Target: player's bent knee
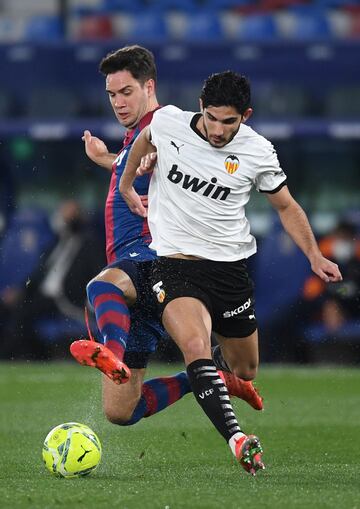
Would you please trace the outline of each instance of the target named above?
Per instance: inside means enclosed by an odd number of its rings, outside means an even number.
[[[118,425],[123,426],[127,425],[131,420],[134,412],[135,407],[122,408],[121,410],[117,409],[109,408],[104,407],[104,413],[106,418],[110,423]]]
[[[197,359],[204,358],[209,355],[210,349],[210,343],[203,340],[203,338],[195,337],[195,336],[190,340],[184,341],[182,344],[178,344],[185,358],[188,362],[192,362],[192,361]]]
[[[103,401],[103,409],[106,419],[113,424],[120,425],[127,425],[132,418],[135,409],[139,401],[140,395],[139,398],[116,398],[115,400],[111,400],[111,398],[108,398]]]
[[[89,281],[86,287],[87,293],[89,293],[89,289],[95,284],[100,282],[101,284],[102,282],[116,284],[114,273],[114,269],[105,269]]]

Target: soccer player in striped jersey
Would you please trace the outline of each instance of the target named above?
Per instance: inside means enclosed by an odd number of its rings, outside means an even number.
[[[131,210],[143,217],[148,215],[153,247],[160,257],[153,263],[152,283],[164,326],[183,353],[190,384],[196,399],[215,427],[227,442],[232,452],[247,471],[253,474],[264,466],[261,458],[262,450],[258,437],[243,432],[233,411],[226,387],[218,375],[211,353],[210,330],[215,331],[223,360],[236,375],[250,380],[255,377],[258,366],[258,340],[257,325],[254,311],[253,284],[247,273],[246,259],[256,253],[256,244],[244,211],[253,187],[264,193],[277,211],[286,230],[308,258],[315,273],[326,282],[341,280],[342,276],[336,264],[322,256],[305,213],[290,194],[286,184],[286,176],[280,166],[272,144],[244,123],[251,115],[249,81],[243,76],[229,71],[211,76],[205,81],[200,100],[201,112],[185,112],[174,106],[167,106],[156,112],[150,125],[142,131],[131,150],[120,184],[120,189]],[[157,151],[157,163],[150,183],[148,212],[144,207],[133,185],[136,175],[142,175],[142,155]]]
[[[107,267],[87,285],[88,298],[94,308],[97,324],[105,344],[84,340],[74,341],[70,348],[72,355],[82,364],[96,367],[104,373],[103,382],[103,403],[105,414],[111,422],[123,425],[132,424],[169,406],[191,390],[186,371],[171,376],[144,381],[145,371],[150,354],[155,351],[159,338],[164,335],[151,294],[151,288],[148,284],[152,262],[156,259],[156,252],[149,247],[151,240],[147,220],[131,212],[119,192],[119,180],[124,168],[132,144],[143,128],[148,125],[159,106],[156,96],[156,68],[152,53],[145,48],[138,46],[130,46],[118,50],[106,56],[100,63],[100,71],[106,76],[106,89],[116,118],[127,130],[123,146],[118,155],[110,153],[103,141],[86,131],[83,138],[87,155],[96,163],[112,172],[105,210]],[[262,401],[250,382],[241,380],[228,373],[223,375],[231,393],[245,400],[256,409],[262,409]],[[135,187],[146,207],[150,175],[144,175],[136,180]]]

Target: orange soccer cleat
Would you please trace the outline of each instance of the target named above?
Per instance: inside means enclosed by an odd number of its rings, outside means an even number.
[[[237,459],[243,468],[249,473],[255,477],[257,471],[265,469],[265,465],[262,461],[262,456],[263,450],[259,440],[257,436],[251,435],[247,435],[249,436],[244,436],[239,439],[235,441],[235,454]]]
[[[95,367],[101,371],[116,384],[124,384],[130,379],[131,373],[130,369],[108,348],[104,345],[93,340],[75,340],[70,346],[70,351],[73,356],[80,364],[88,366]]]
[[[219,371],[220,376],[227,387],[230,396],[235,396],[245,401],[256,410],[263,410],[263,398],[261,397],[251,381],[246,381],[239,378],[229,372],[223,371]]]

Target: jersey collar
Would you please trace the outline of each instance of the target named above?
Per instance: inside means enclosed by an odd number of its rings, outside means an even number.
[[[197,127],[197,124],[202,115],[201,113],[195,113],[191,120],[190,126],[193,131],[203,140],[208,142],[207,138],[205,137]]]
[[[123,148],[130,144],[135,136],[136,136],[140,133],[143,128],[150,124],[151,121],[153,116],[154,112],[160,108],[161,108],[160,104],[158,107],[151,111],[150,111],[143,116],[138,125],[130,130],[126,131],[125,137],[124,139]]]

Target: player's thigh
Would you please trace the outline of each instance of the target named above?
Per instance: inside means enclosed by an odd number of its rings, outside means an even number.
[[[222,354],[231,370],[235,375],[247,380],[251,380],[255,378],[259,362],[258,335],[257,329],[253,333],[246,337],[240,338],[230,338],[222,336],[216,333],[215,336],[221,347]]]
[[[132,369],[130,379],[126,384],[118,385],[105,376],[103,376],[102,385],[103,408],[106,416],[109,421],[118,424],[126,422],[130,419],[140,399],[146,368],[142,368],[140,369]]]
[[[133,282],[129,275],[125,271],[118,268],[106,268],[96,276],[92,281],[98,281],[107,282],[111,283],[119,288],[124,294],[126,300],[129,305],[134,304],[137,298],[137,293]]]
[[[181,297],[173,299],[167,304],[163,312],[162,319],[164,326],[171,337],[177,344],[183,353],[187,364],[198,358],[200,358],[205,355],[210,356],[210,346],[211,318],[207,308],[201,300],[191,297]]]

